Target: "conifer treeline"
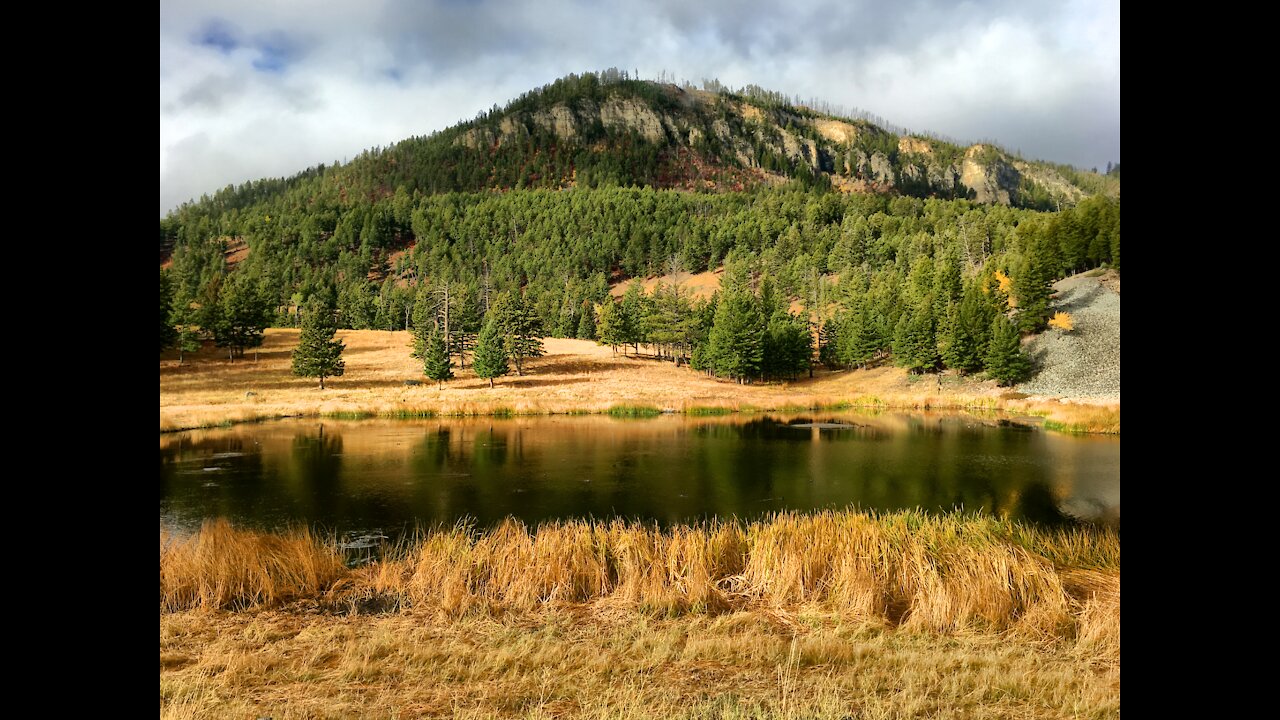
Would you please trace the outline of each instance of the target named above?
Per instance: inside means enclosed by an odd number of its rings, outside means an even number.
[[[399,330],[440,323],[451,347],[465,360],[501,297],[520,298],[527,326],[554,337],[598,337],[617,346],[651,345],[655,354],[730,378],[792,377],[806,370],[811,356],[831,366],[859,366],[889,358],[917,372],[947,366],[970,372],[987,368],[997,320],[1010,318],[1023,333],[1042,329],[1050,315],[1050,283],[1067,274],[1103,265],[1120,267],[1119,200],[1095,196],[1061,212],[1048,213],[955,201],[814,192],[791,188],[716,196],[631,188],[410,196],[400,191],[383,201],[340,209],[319,202],[292,208],[269,206],[212,215],[180,215],[162,222],[162,235],[177,241],[169,282],[171,326],[189,335],[197,328],[236,355],[260,339],[261,327],[298,325],[300,307],[312,299],[335,307],[342,327]],[[607,293],[611,281],[662,274],[677,268],[696,273],[726,265],[723,291],[712,301],[694,302],[681,287],[666,283],[649,296],[633,291],[615,307]],[[223,258],[229,236],[248,243],[249,255],[229,272]],[[801,335],[816,339],[812,354],[800,348]],[[803,310],[788,312],[793,299]]]

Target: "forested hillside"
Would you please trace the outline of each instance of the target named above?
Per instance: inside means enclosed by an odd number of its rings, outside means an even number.
[[[1119,167],[1106,176],[1017,159],[988,144],[965,148],[921,135],[897,135],[865,121],[829,117],[758,89],[713,92],[632,80],[617,72],[566,78],[444,132],[369,151],[346,165],[314,168],[288,179],[252,182],[185,205],[161,221],[162,345],[207,335],[234,353],[253,346],[263,325],[298,325],[298,308],[314,300],[336,308],[341,326],[392,330],[445,326],[453,353],[467,352],[496,305],[525,307],[545,335],[591,337],[618,346],[648,343],[678,362],[737,379],[796,376],[815,359],[837,367],[892,359],[916,372],[946,366],[1000,375],[1006,362],[1017,365],[1008,338],[1046,326],[1051,282],[1070,273],[1120,262]],[[725,267],[723,290],[710,300],[693,300],[678,287],[661,286],[648,297],[635,290],[615,305],[608,287],[625,278]],[[794,298],[806,309],[797,316],[787,311]]]

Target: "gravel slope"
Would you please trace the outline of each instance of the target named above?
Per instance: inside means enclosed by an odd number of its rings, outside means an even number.
[[[1070,332],[1050,329],[1026,341],[1024,347],[1029,352],[1038,371],[1031,380],[1018,386],[1018,390],[1033,395],[1120,401],[1120,309],[1119,278],[1112,270],[1104,275],[1098,277],[1072,276],[1056,283],[1053,309],[1070,313],[1074,321],[1074,330]]]

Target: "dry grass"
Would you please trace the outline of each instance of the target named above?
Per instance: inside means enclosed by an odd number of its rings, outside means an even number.
[[[208,521],[199,533],[189,538],[177,538],[162,530],[160,544],[160,605],[165,610],[193,608],[241,608],[272,604],[298,598],[311,597],[333,586],[345,573],[345,567],[329,545],[321,542],[305,529],[283,534],[263,533],[234,529],[224,520]]]
[[[319,391],[315,382],[290,375],[290,353],[297,340],[297,330],[271,328],[257,353],[232,362],[214,348],[206,348],[179,367],[175,354],[162,355],[160,366],[160,431],[216,426],[279,417],[343,413],[388,416],[601,413],[620,403],[675,412],[794,410],[812,408],[877,407],[915,409],[973,409],[1042,415],[1075,431],[1119,432],[1119,405],[1074,405],[1034,398],[1007,400],[993,382],[975,382],[948,375],[940,386],[935,378],[913,378],[900,368],[884,367],[848,372],[815,371],[815,376],[790,383],[739,385],[647,357],[624,356],[589,341],[545,339],[547,355],[530,362],[525,376],[501,378],[492,390],[469,369],[454,369],[458,377],[439,390],[431,383],[406,387],[405,381],[425,381],[420,365],[410,357],[408,332],[341,331],[338,336],[347,343],[345,376],[326,380],[327,390]]]
[[[851,616],[941,632],[1024,630],[1040,637],[1071,637],[1077,632],[1082,596],[1073,595],[1063,572],[1119,573],[1119,537],[1111,530],[1043,530],[988,517],[901,512],[881,515],[851,511],[810,514],[781,513],[758,523],[717,522],[665,529],[627,521],[565,521],[542,524],[533,532],[513,518],[483,533],[465,525],[421,532],[370,567],[346,571],[334,546],[302,530],[280,535],[232,529],[224,520],[208,521],[200,531],[186,539],[161,534],[161,609],[165,612],[201,608],[262,608],[297,599],[317,600],[331,607],[393,606],[457,616],[477,612],[529,611],[582,603],[659,615],[814,606]]]
[[[162,718],[563,718],[622,719],[871,718],[1110,718],[1119,716],[1120,663],[1081,655],[1074,646],[1037,644],[981,634],[940,638],[863,623],[850,623],[835,615],[806,610],[789,613],[744,612],[673,619],[632,619],[584,611],[469,617],[459,620],[399,614],[375,616],[303,615],[289,612],[225,613],[186,612],[161,616],[160,714]]]
[[[1118,404],[1104,406],[1081,404],[1060,403],[1050,409],[1039,407],[1029,408],[1029,412],[1046,415],[1045,427],[1049,429],[1080,433],[1120,433],[1120,409]]]
[[[767,522],[657,528],[620,522],[548,524],[532,532],[515,520],[482,533],[463,527],[425,532],[373,566],[344,571],[331,545],[298,532],[277,538],[209,523],[196,538],[162,540],[160,640],[161,717],[477,717],[696,718],[1115,717],[1119,711],[1119,539],[1112,531],[1043,531],[991,519],[899,513],[883,516],[847,512],[778,516]]]

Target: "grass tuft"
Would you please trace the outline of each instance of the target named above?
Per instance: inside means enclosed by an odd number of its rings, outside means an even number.
[[[658,407],[643,405],[619,404],[609,407],[605,412],[606,415],[616,417],[639,418],[657,417],[663,413]]]

